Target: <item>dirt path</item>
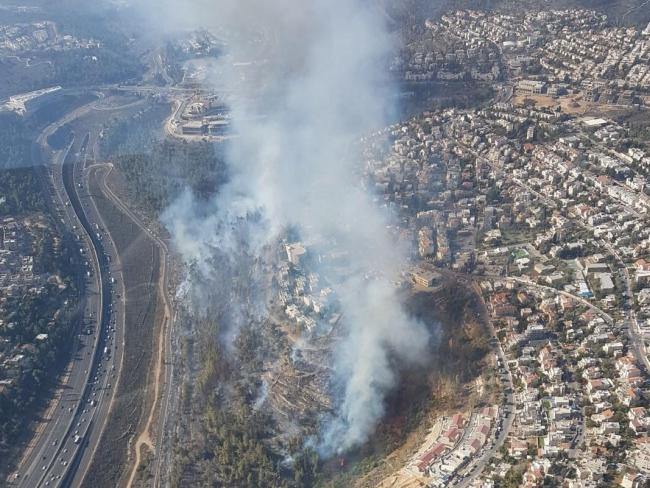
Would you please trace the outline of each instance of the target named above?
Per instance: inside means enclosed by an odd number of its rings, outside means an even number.
[[[132,488],[138,468],[142,461],[142,449],[147,447],[153,454],[156,450],[152,437],[151,428],[156,416],[160,397],[161,385],[164,381],[163,374],[164,370],[163,366],[166,346],[168,341],[170,332],[169,327],[172,316],[172,308],[165,289],[166,279],[168,250],[166,244],[149,230],[141,221],[121,200],[111,189],[108,185],[106,179],[114,168],[110,164],[102,179],[103,191],[116,206],[121,210],[147,235],[153,240],[160,249],[160,277],[158,281],[158,292],[164,303],[164,312],[158,341],[156,360],[152,369],[153,377],[153,400],[143,429],[137,437],[135,441],[134,453],[135,457],[133,467],[126,486]]]

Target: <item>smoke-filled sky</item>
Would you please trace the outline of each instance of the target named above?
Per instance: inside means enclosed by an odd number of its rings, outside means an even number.
[[[206,204],[197,202],[189,193],[183,196],[165,214],[164,220],[173,234],[177,248],[189,264],[193,263],[207,282],[216,271],[213,267],[214,252],[228,255],[234,267],[244,253],[252,256],[289,226],[297,228],[304,241],[321,242],[324,237],[349,255],[352,268],[345,279],[335,285],[347,333],[334,354],[335,384],[339,386],[337,413],[324,421],[319,447],[326,454],[343,451],[366,441],[383,414],[384,396],[395,386],[396,374],[391,367],[394,358],[404,363],[421,359],[428,340],[424,328],[409,318],[401,306],[392,282],[398,277],[403,256],[387,232],[391,217],[375,206],[371,197],[361,187],[357,170],[362,166],[356,145],[358,138],[369,130],[383,126],[394,100],[383,69],[394,48],[380,12],[362,0],[204,0],[197,2],[166,0],[148,5],[160,31],[207,28],[224,34],[228,50],[214,76],[214,85],[225,86],[230,93],[234,124],[238,137],[232,141],[228,162],[232,178],[215,200]],[[255,222],[242,228],[239,223],[257,214]],[[241,70],[242,63],[253,63],[256,68]]]

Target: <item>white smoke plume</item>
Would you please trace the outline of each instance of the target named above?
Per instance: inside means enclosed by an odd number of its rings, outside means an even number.
[[[199,203],[187,193],[166,212],[164,220],[174,236],[176,247],[209,283],[214,273],[214,254],[226,255],[233,268],[242,257],[254,256],[289,226],[297,228],[304,241],[322,241],[323,237],[347,253],[352,268],[336,287],[347,333],[334,355],[335,383],[341,387],[337,413],[325,420],[319,446],[324,455],[341,452],[366,442],[384,413],[384,398],[397,382],[393,362],[412,363],[423,358],[429,337],[422,326],[409,318],[401,306],[393,282],[398,279],[404,255],[389,234],[390,216],[378,207],[360,185],[361,162],[356,143],[361,135],[384,125],[394,99],[384,68],[394,48],[380,12],[367,0],[222,0],[195,2],[166,0],[155,4],[156,16],[170,28],[209,28],[223,35],[228,49],[213,82],[229,91],[236,137],[230,144],[229,165],[232,179],[210,204]],[[241,321],[248,305],[238,305]],[[175,15],[164,15],[165,7],[171,7]]]

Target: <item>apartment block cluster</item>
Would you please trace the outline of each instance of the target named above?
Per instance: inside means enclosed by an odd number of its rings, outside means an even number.
[[[0,25],[0,54],[5,56],[26,53],[33,51],[46,51],[50,50],[59,51],[73,49],[86,49],[99,47],[99,42],[91,39],[80,39],[70,35],[62,35],[58,33],[56,23],[49,21],[38,22],[25,24],[10,24]]]
[[[383,196],[385,204],[395,208],[403,218],[403,234],[414,241],[421,256],[442,263],[452,263],[458,268],[472,263],[472,252],[468,244],[479,230],[484,243],[495,244],[506,241],[513,229],[540,234],[532,241],[538,249],[552,248],[549,258],[559,255],[577,254],[605,237],[626,260],[648,257],[650,232],[642,223],[650,205],[644,182],[649,162],[644,149],[617,150],[625,135],[625,129],[610,120],[562,116],[547,110],[517,108],[509,104],[498,104],[491,108],[475,111],[449,110],[426,114],[421,118],[389,128],[367,143],[366,176],[374,190]],[[571,240],[573,226],[582,230],[582,239]],[[555,137],[536,145],[536,134]],[[550,267],[537,268],[539,275],[553,274]],[[534,260],[520,260],[518,265],[533,268]],[[393,142],[388,152],[381,141],[387,138]],[[641,272],[636,282],[643,283],[646,278]]]
[[[481,280],[488,306],[498,333],[498,346],[506,352],[506,361],[498,367],[504,392],[510,389],[507,379],[512,378],[514,389],[491,430],[491,443],[476,453],[466,449],[457,470],[439,471],[437,467],[451,449],[447,443],[434,444],[418,458],[423,471],[454,484],[473,470],[486,451],[500,453],[481,472],[477,486],[491,486],[522,462],[528,463],[524,478],[530,487],[558,474],[558,468],[575,466],[575,476],[567,480],[571,486],[595,486],[608,479],[641,480],[650,473],[650,453],[647,433],[649,389],[647,344],[650,339],[650,231],[646,224],[650,207],[646,184],[650,165],[648,148],[630,135],[629,128],[609,118],[566,114],[551,109],[512,103],[497,103],[488,108],[469,110],[435,110],[368,136],[364,141],[365,171],[363,180],[399,217],[399,235],[413,246],[413,260],[444,268]],[[426,275],[416,273],[417,285],[429,285]],[[500,445],[495,424],[508,432]],[[504,421],[512,414],[512,425]]]
[[[610,103],[629,104],[638,101],[638,97],[650,95],[650,29],[641,30],[631,27],[612,27],[607,25],[603,16],[592,12],[589,17],[590,22],[577,29],[563,30],[541,47],[537,53],[547,81],[551,83],[568,83],[575,88],[581,88],[589,100]],[[576,19],[570,18],[571,23]]]
[[[64,286],[56,277],[35,272],[34,265],[33,249],[36,232],[46,225],[40,218],[15,219],[11,217],[0,219],[0,395],[12,386],[23,371],[30,369],[31,361],[39,344],[48,341],[48,333],[39,333],[25,340],[21,326],[13,318],[12,308],[28,295],[37,296],[46,292],[47,283]],[[56,318],[51,316],[52,322]]]
[[[304,332],[308,335],[323,335],[329,333],[337,323],[340,317],[338,310],[336,295],[324,277],[311,269],[310,260],[315,258],[310,255],[310,247],[304,242],[283,242],[283,259],[279,261],[275,276],[275,280],[277,284],[277,297],[273,302],[279,309],[288,323],[297,331]],[[320,258],[331,264],[338,261],[343,262],[346,258],[341,254],[334,251]]]
[[[470,80],[492,82],[502,79],[501,57],[497,46],[488,39],[477,34],[472,30],[463,28],[462,24],[465,19],[470,17],[473,13],[457,12],[456,14],[446,15],[439,21],[427,21],[422,35],[408,46],[391,68],[402,73],[406,81],[457,81]]]
[[[187,35],[176,40],[171,44],[171,48],[189,57],[200,56],[209,56],[223,47],[223,41],[220,40],[215,33],[205,30],[193,30],[195,31],[188,32]]]
[[[512,81],[520,94],[559,96],[578,93],[587,101],[609,104],[628,105],[650,103],[650,28],[619,27],[611,24],[605,15],[593,11],[572,9],[538,12],[514,12],[510,15],[472,11],[458,11],[444,16],[438,21],[428,20],[421,35],[407,47],[396,66],[407,81],[443,80],[447,81],[470,80],[492,82],[506,79]]]
[[[431,486],[447,486],[450,481],[469,468],[476,457],[480,454],[493,448],[495,436],[499,435],[503,427],[503,417],[499,406],[493,405],[468,413],[459,412],[443,418],[438,428],[436,435],[430,436],[425,447],[416,456],[407,468],[420,473],[431,479]]]

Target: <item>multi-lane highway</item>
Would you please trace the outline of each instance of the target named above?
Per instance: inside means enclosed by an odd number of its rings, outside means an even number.
[[[60,382],[61,387],[47,410],[9,483],[13,486],[29,488],[81,486],[92,465],[101,461],[100,443],[114,404],[114,393],[120,384],[125,341],[126,302],[127,292],[118,249],[110,233],[116,231],[104,224],[94,196],[89,193],[89,181],[100,172],[100,184],[93,189],[107,199],[158,248],[160,259],[160,278],[156,288],[163,307],[161,335],[151,361],[151,383],[145,388],[152,396],[140,421],[133,419],[138,425],[136,436],[130,439],[131,467],[126,480],[129,486],[133,483],[141,448],[148,448],[154,455],[152,468],[155,486],[159,486],[167,468],[163,459],[169,439],[165,435],[169,406],[173,401],[172,383],[173,371],[171,362],[173,315],[169,266],[169,252],[165,241],[146,219],[135,214],[107,185],[105,178],[110,171],[111,165],[96,163],[95,152],[102,125],[100,113],[112,118],[116,110],[127,112],[137,107],[138,102],[119,105],[100,95],[99,100],[75,109],[44,129],[35,142],[34,157],[43,160],[47,167],[46,175],[58,216],[64,225],[74,233],[85,260],[86,293],[83,298],[83,318],[74,339],[72,360]],[[48,138],[67,123],[78,132],[64,150],[54,150],[48,144]],[[94,123],[86,124],[86,117],[93,114]]]
[[[102,284],[102,316],[98,323],[102,325],[97,334],[98,342],[95,350],[93,367],[78,409],[76,421],[69,433],[63,450],[58,452],[58,459],[53,460],[52,467],[48,475],[55,480],[62,479],[62,486],[80,486],[94,453],[94,447],[98,443],[111,407],[113,395],[121,366],[124,337],[124,286],[119,263],[119,257],[110,235],[104,231],[105,227],[92,199],[88,195],[83,177],[84,168],[88,160],[94,160],[88,149],[92,138],[87,134],[79,153],[75,154],[63,167],[63,180],[66,192],[71,197],[72,205],[97,252],[101,276],[99,280]],[[74,454],[70,459],[66,459],[66,448]]]
[[[64,151],[52,151],[47,144],[47,136],[66,123],[87,112],[91,107],[85,106],[46,128],[38,139],[44,155],[49,158],[48,172],[54,200],[57,204],[62,222],[76,234],[81,253],[86,257],[86,288],[83,319],[77,331],[73,346],[74,354],[60,389],[35,437],[32,441],[11,480],[14,485],[27,488],[46,486],[79,486],[85,469],[90,460],[87,454],[88,447],[97,443],[111,405],[114,384],[119,375],[123,337],[124,309],[123,303],[124,287],[114,246],[110,238],[103,230],[99,216],[87,196],[80,175],[85,162],[91,155],[89,151],[89,135],[73,140]]]
[[[169,405],[172,399],[173,361],[164,359],[172,357],[173,320],[172,291],[168,245],[162,237],[146,221],[127,206],[117,194],[108,186],[106,179],[113,169],[112,164],[102,164],[89,167],[89,171],[104,172],[99,180],[102,193],[147,236],[160,249],[160,277],[158,290],[163,306],[163,319],[156,357],[152,370],[156,379],[153,385],[153,401],[148,412],[144,428],[135,441],[135,458],[126,487],[132,486],[141,460],[140,455],[142,446],[147,446],[150,450],[155,451],[153,472],[154,476],[153,487],[160,486],[164,476],[162,472],[166,467],[163,462],[163,444],[167,433],[166,424],[170,409]],[[156,416],[158,425],[154,427]],[[153,439],[155,432],[157,439]]]

